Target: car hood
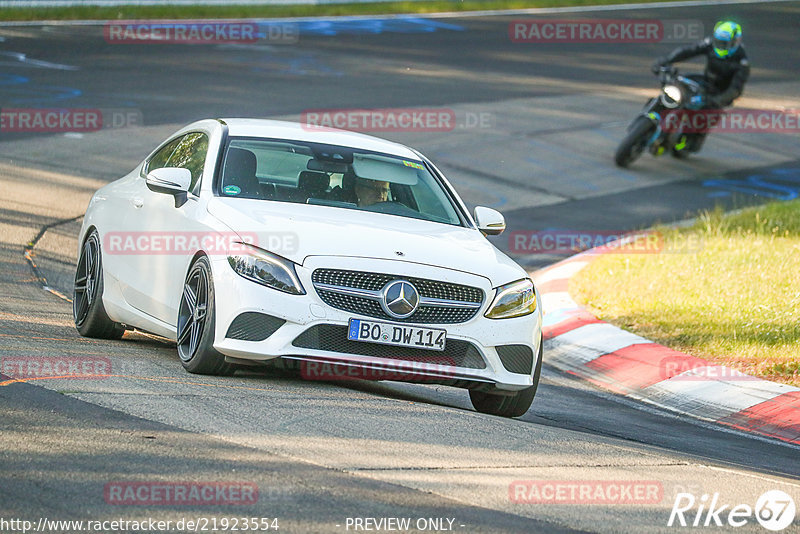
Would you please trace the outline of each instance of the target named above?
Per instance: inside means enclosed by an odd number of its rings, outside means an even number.
[[[478,230],[403,217],[334,207],[247,199],[235,199],[215,197],[208,205],[208,212],[246,240],[301,265],[308,256],[337,256],[371,258],[419,263],[486,276],[495,287],[527,276],[524,270],[496,248]]]

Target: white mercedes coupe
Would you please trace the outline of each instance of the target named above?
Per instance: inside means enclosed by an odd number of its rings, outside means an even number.
[[[503,216],[490,208],[476,207],[472,215],[441,172],[419,152],[404,146],[362,134],[279,121],[248,119],[210,119],[192,123],[171,136],[129,174],[99,189],[90,200],[80,234],[73,307],[75,324],[81,336],[118,339],[126,329],[137,329],[175,340],[181,364],[191,373],[228,374],[240,366],[277,362],[304,371],[307,378],[359,377],[442,384],[468,389],[473,406],[480,412],[509,417],[524,415],[534,399],[542,364],[541,298],[525,271],[485,239],[506,229]]]

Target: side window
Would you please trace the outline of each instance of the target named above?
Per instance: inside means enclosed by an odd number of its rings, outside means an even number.
[[[146,172],[165,167],[167,166],[167,162],[182,139],[183,138],[177,138],[166,145],[153,155],[146,167]]]
[[[185,168],[191,171],[192,177],[190,191],[195,192],[201,178],[207,154],[209,141],[207,134],[197,132],[188,134],[179,140],[181,142],[177,145],[164,166],[169,167],[174,167]]]

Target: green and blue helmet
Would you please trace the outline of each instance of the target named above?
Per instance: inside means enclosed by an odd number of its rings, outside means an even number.
[[[742,29],[739,24],[731,21],[720,21],[715,25],[712,40],[713,49],[718,58],[724,58],[735,53],[741,43],[742,37]]]

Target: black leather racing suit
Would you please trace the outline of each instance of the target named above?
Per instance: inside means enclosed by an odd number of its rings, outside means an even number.
[[[678,48],[666,57],[659,58],[654,66],[665,65],[699,56],[706,56],[706,66],[704,74],[687,76],[705,85],[707,92],[704,108],[709,109],[720,109],[730,105],[742,94],[750,73],[750,65],[744,48],[741,44],[734,53],[724,58],[719,58],[714,51],[711,38],[708,37],[697,43]],[[687,151],[696,152],[701,149],[707,133],[687,134]]]
[[[724,58],[718,58],[713,49],[711,37],[708,37],[696,43],[675,49],[671,54],[658,60],[657,65],[665,65],[699,56],[705,56],[707,61],[704,75],[696,80],[705,82],[709,92],[708,107],[722,108],[729,105],[742,94],[750,73],[750,65],[744,48],[741,44],[734,53]]]

